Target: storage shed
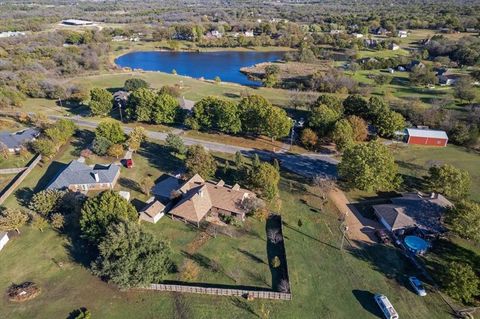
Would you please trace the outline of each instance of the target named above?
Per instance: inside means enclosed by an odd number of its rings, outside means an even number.
[[[411,144],[422,145],[439,146],[443,147],[447,145],[448,141],[448,137],[445,131],[424,129],[410,128],[405,130],[405,138],[406,143]]]

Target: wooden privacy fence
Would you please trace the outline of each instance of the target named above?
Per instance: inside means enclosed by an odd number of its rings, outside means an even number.
[[[0,175],[17,174],[27,169],[27,167],[21,167],[19,168],[12,168],[0,169]]]
[[[0,199],[0,204],[4,204],[3,203],[8,197],[19,185],[26,177],[42,158],[40,154],[38,154],[31,162],[28,166],[22,170],[20,174],[16,176],[14,180],[0,193],[1,194]]]
[[[247,298],[269,299],[280,300],[291,300],[292,298],[291,293],[277,292],[269,290],[249,290],[230,288],[224,288],[208,287],[185,285],[161,284],[151,284],[150,287],[143,288],[149,290],[161,291],[202,294],[224,296],[235,296]]]

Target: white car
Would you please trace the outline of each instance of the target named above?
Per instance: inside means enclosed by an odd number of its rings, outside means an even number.
[[[427,294],[421,281],[416,277],[412,276],[413,277],[409,277],[409,280],[410,284],[415,291],[419,296],[426,296],[426,294]]]

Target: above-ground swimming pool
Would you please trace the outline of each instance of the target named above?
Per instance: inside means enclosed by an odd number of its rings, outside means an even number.
[[[406,236],[404,240],[405,244],[408,249],[416,254],[422,254],[426,252],[429,247],[429,243],[421,238],[416,236]]]

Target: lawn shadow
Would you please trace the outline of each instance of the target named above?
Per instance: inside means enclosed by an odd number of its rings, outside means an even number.
[[[120,177],[118,180],[119,185],[125,188],[141,193],[143,192],[138,182],[135,181],[131,179],[123,177]]]
[[[378,318],[383,318],[383,314],[379,307],[376,303],[374,298],[374,294],[368,291],[355,289],[351,291],[353,292],[352,293],[364,309],[370,313]]]
[[[76,138],[71,141],[71,145],[72,145],[74,149],[72,150],[71,155],[76,157],[80,156],[81,151],[84,149],[88,148],[91,144],[95,137],[94,132],[86,130],[78,130],[75,136]]]
[[[301,231],[297,228],[293,227],[284,221],[282,222],[283,226],[296,232],[304,236],[317,242],[325,245],[331,248],[338,250],[339,248],[332,245],[328,243],[322,241],[312,236]]]
[[[269,263],[268,263],[270,270],[271,274],[272,282],[271,286],[273,291],[280,291],[281,283],[285,281],[289,283],[287,260],[284,244],[284,240],[282,230],[282,221],[280,215],[271,214],[267,219],[266,224],[266,231],[267,235],[270,231],[277,231],[281,239],[274,243],[269,238],[266,242],[267,248],[267,256]],[[273,260],[278,257],[280,264],[276,267],[273,266]]]
[[[267,264],[262,260],[262,259],[251,253],[245,250],[238,248],[237,250],[244,255],[249,258],[253,261],[259,263]]]
[[[162,145],[153,142],[147,141],[142,144],[142,148],[138,152],[138,154],[146,158],[151,166],[156,168],[160,170],[171,174],[175,174],[184,167],[184,163],[178,158],[172,155],[168,148]]]
[[[236,297],[231,297],[230,299],[232,304],[238,308],[247,312],[255,316],[256,317],[260,318],[253,308],[248,302],[243,299]]]
[[[16,199],[19,204],[27,208],[31,199],[34,194],[34,191],[29,187],[23,187],[19,189],[17,189],[14,193],[14,195]]]

